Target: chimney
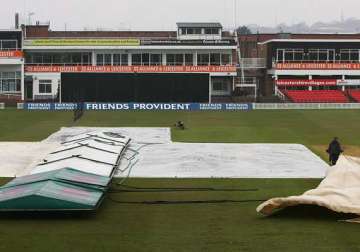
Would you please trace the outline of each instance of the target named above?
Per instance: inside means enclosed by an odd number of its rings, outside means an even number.
[[[15,29],[19,29],[19,13],[15,13]]]

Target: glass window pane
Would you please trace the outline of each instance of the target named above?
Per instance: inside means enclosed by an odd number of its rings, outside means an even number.
[[[81,58],[81,53],[73,53],[72,56],[72,60],[71,62],[75,64],[81,64],[81,60],[82,56]]]
[[[356,51],[352,50],[350,54],[350,60],[353,61],[359,61],[359,51]]]
[[[222,65],[231,65],[231,55],[229,54],[222,54]]]
[[[143,54],[142,55],[142,65],[149,65],[150,63],[150,54],[146,53],[145,53]]]
[[[151,54],[151,65],[161,65],[161,54]]]
[[[218,53],[212,53],[210,56],[210,65],[220,65],[220,54]]]
[[[104,55],[102,54],[97,54],[97,65],[104,65]]]
[[[104,65],[111,65],[112,61],[112,55],[110,54],[105,54],[104,57]]]
[[[198,65],[209,65],[209,54],[198,54],[197,61],[198,59]]]
[[[187,65],[193,65],[193,54],[185,54],[185,65],[189,66]]]
[[[141,65],[141,54],[132,54],[132,65]]]
[[[167,54],[166,57],[166,61],[167,65],[174,65],[175,63],[175,55],[173,54]]]
[[[175,65],[181,66],[182,64],[183,66],[184,60],[184,55],[182,54],[176,54],[175,57]]]
[[[121,57],[121,65],[128,65],[128,54],[122,54]]]
[[[119,54],[114,54],[113,57],[113,64],[114,66],[118,66],[121,65],[121,55]]]

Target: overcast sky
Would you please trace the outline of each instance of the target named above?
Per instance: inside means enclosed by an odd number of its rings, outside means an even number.
[[[65,25],[70,30],[86,28],[100,28],[107,29],[114,28],[138,30],[166,30],[175,28],[175,23],[179,21],[192,22],[220,21],[227,29],[234,26],[234,0],[12,0],[3,2],[0,9],[0,28],[5,29],[14,26],[14,12],[20,12],[24,20],[24,13],[35,12],[31,19],[33,23],[37,20],[44,21],[50,20],[52,29],[64,29]],[[270,26],[285,22],[285,23],[292,24],[304,21],[309,24],[319,21],[327,21],[340,20],[342,11],[345,18],[353,17],[360,18],[360,0],[242,0],[237,0],[237,25],[248,24],[256,24]]]

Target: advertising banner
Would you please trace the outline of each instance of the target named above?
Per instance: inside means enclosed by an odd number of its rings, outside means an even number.
[[[21,51],[0,51],[0,58],[23,58],[23,52]]]
[[[25,72],[32,73],[34,72],[39,73],[61,72],[66,73],[183,73],[202,73],[223,72],[236,73],[236,66],[25,66]]]
[[[343,86],[360,86],[360,79],[348,79],[346,80],[338,80],[337,83],[338,85]]]
[[[337,85],[337,80],[335,79],[322,79],[310,80],[302,79],[304,80],[296,79],[281,79],[276,81],[276,85],[279,86],[333,86]]]
[[[360,63],[277,63],[275,67],[279,70],[360,70]]]
[[[27,110],[73,110],[81,107],[85,110],[104,111],[118,110],[119,111],[246,111],[252,109],[252,104],[216,104],[194,103],[85,103],[81,104],[71,103],[24,103],[23,108]]]
[[[29,46],[139,46],[140,44],[140,40],[138,39],[37,39],[33,40],[25,40],[24,45]]]

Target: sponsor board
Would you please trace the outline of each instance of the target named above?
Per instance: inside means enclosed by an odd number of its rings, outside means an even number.
[[[0,58],[22,58],[23,56],[23,52],[21,51],[0,51]]]
[[[24,103],[23,109],[30,110],[73,110],[81,106],[81,104],[73,103]]]
[[[275,67],[276,69],[281,70],[360,70],[360,63],[277,63]]]
[[[229,72],[236,73],[236,66],[25,66],[25,72],[32,73],[32,72],[45,73],[55,72],[72,73],[177,73],[181,72],[190,73],[200,73],[223,72]]]
[[[321,86],[319,85],[326,86],[333,86],[337,85],[337,80],[335,79],[324,79],[310,80],[302,79],[304,80],[296,79],[280,79],[276,81],[276,85],[281,86]]]
[[[339,85],[347,86],[345,85],[353,86],[357,86],[359,85],[360,87],[360,79],[350,79],[346,80],[338,80],[337,83]]]
[[[140,44],[140,40],[138,39],[37,39],[33,40],[26,40],[23,45],[30,46],[139,46]]]
[[[109,110],[128,111],[134,111],[138,110],[149,111],[244,111],[252,109],[252,104],[216,104],[194,103],[85,103],[81,104],[71,103],[25,103],[23,108],[27,110],[73,110],[82,106],[84,110],[109,111]]]
[[[345,80],[337,79],[325,79],[309,80],[289,79],[280,79],[274,82],[277,84],[275,85],[280,86],[337,86],[335,85],[342,86],[360,86],[360,79],[349,79]]]

